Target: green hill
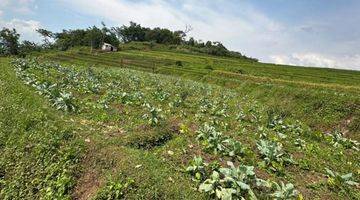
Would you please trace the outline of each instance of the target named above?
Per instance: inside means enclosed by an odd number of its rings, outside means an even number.
[[[92,52],[85,47],[64,51],[52,51],[33,54],[25,59],[0,58],[2,72],[0,76],[0,179],[1,199],[152,199],[212,199],[217,196],[225,199],[230,196],[234,199],[244,198],[273,199],[355,199],[359,198],[360,160],[359,148],[360,118],[360,72],[344,70],[298,67],[266,64],[243,58],[217,57],[165,45],[152,46],[148,43],[131,43],[121,46],[121,51],[114,53]]]

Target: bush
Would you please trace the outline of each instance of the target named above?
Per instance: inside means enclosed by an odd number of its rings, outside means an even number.
[[[176,64],[175,62],[176,66],[180,67],[184,66],[183,65],[182,61],[176,61]]]
[[[205,69],[213,71],[211,70],[214,70],[212,66],[208,65],[205,67]]]

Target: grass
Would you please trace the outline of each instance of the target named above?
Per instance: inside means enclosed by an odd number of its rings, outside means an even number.
[[[171,51],[141,49],[145,47],[139,46],[140,50],[127,50],[109,54],[90,54],[87,49],[77,49],[63,53],[56,52],[45,56],[65,63],[99,67],[103,69],[111,70],[122,67],[144,71],[182,77],[187,79],[224,86],[235,90],[244,95],[251,96],[271,109],[277,108],[279,112],[300,118],[311,127],[325,132],[335,128],[346,129],[349,133],[349,137],[359,140],[359,119],[359,98],[360,72],[344,70],[297,67],[272,65],[272,64],[255,63],[238,59],[224,58],[202,55],[185,54]],[[182,68],[176,65],[176,61],[181,61],[183,64]],[[350,119],[350,123],[344,127],[345,121]],[[209,65],[213,70],[207,69]]]
[[[14,67],[9,65],[9,59],[1,59],[2,72],[0,96],[4,101],[0,102],[1,114],[1,175],[1,197],[11,199],[35,199],[55,197],[62,199],[70,198],[87,199],[121,198],[128,199],[209,199],[211,195],[197,190],[200,182],[192,181],[192,176],[184,171],[194,156],[200,156],[213,167],[206,170],[206,177],[219,166],[226,167],[226,161],[232,161],[236,166],[243,164],[254,166],[257,177],[269,181],[292,183],[305,199],[357,199],[360,194],[358,188],[345,185],[340,181],[333,182],[327,177],[325,167],[342,174],[352,172],[354,181],[359,181],[359,152],[349,140],[339,140],[334,137],[334,128],[344,132],[348,138],[359,139],[359,95],[357,91],[359,73],[351,71],[289,67],[250,62],[242,60],[184,53],[162,49],[148,49],[136,44],[137,50],[132,47],[117,53],[90,54],[87,49],[77,49],[67,52],[50,52],[42,55],[39,61],[23,60],[29,67],[15,75]],[[227,139],[238,141],[245,148],[242,154],[234,157],[209,149],[209,138],[198,142],[197,135],[205,123],[211,125]],[[256,145],[261,139],[281,143],[285,152],[295,161],[291,164],[271,163],[274,169],[263,163],[264,157]],[[72,95],[70,102],[77,108],[74,112],[61,111],[52,106],[53,89],[40,87],[40,83],[56,84],[55,89]],[[255,187],[249,183],[259,199],[268,199],[273,190]],[[21,74],[36,78],[35,84],[25,85],[19,79],[27,80]],[[63,67],[57,68],[47,60],[63,63]],[[304,142],[303,147],[295,144],[300,139]],[[182,67],[175,63],[181,61]]]
[[[34,199],[42,197],[48,199],[54,198],[65,199],[70,197],[70,192],[76,182],[75,178],[78,174],[78,164],[81,158],[83,146],[74,133],[75,127],[66,122],[68,118],[52,109],[45,99],[34,93],[34,91],[25,86],[17,79],[13,70],[9,65],[9,59],[1,59],[1,72],[0,93],[1,98],[0,107],[0,136],[1,140],[0,149],[1,154],[0,163],[1,174],[0,185],[1,191],[0,195],[1,199]]]

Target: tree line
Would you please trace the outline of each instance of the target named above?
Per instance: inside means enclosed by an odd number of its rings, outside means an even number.
[[[146,42],[169,45],[181,45],[182,47],[194,52],[204,53],[212,55],[247,58],[247,57],[238,52],[230,51],[220,42],[214,42],[210,41],[204,42],[200,40],[196,40],[192,37],[187,40],[186,35],[193,29],[187,26],[185,30],[180,30],[174,31],[164,28],[150,28],[144,27],[139,24],[131,21],[130,24],[119,27],[107,27],[103,22],[101,27],[93,26],[85,29],[63,30],[60,32],[55,33],[45,29],[38,29],[37,31],[43,39],[42,45],[29,41],[25,41],[19,42],[20,36],[15,29],[3,28],[0,32],[0,55],[25,55],[32,51],[40,51],[46,49],[52,49],[67,50],[76,46],[88,46],[94,49],[100,48],[104,42],[117,47],[121,44],[133,42]]]

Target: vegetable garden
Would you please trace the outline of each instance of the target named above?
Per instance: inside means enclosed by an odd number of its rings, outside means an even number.
[[[18,78],[47,100],[50,106],[79,123],[85,124],[92,134],[79,134],[75,137],[85,139],[93,151],[89,159],[93,167],[83,166],[82,175],[90,168],[98,172],[99,188],[89,193],[94,199],[109,199],[132,198],[157,199],[182,198],[178,195],[183,192],[183,198],[216,199],[315,199],[337,198],[356,199],[360,196],[359,184],[360,172],[360,145],[357,141],[344,137],[337,129],[328,134],[313,130],[299,119],[295,119],[267,109],[253,98],[222,87],[168,76],[117,68],[101,69],[75,65],[67,66],[39,59],[17,59],[10,62]],[[4,175],[1,179],[1,196],[7,199],[12,198],[9,194],[11,179]],[[152,183],[159,179],[166,183],[163,191],[152,188]],[[139,156],[135,158],[120,157],[128,153]],[[149,174],[139,175],[138,170],[143,170]],[[80,179],[76,187],[84,183]],[[83,198],[81,193],[76,198]],[[154,171],[151,167],[159,169]]]

